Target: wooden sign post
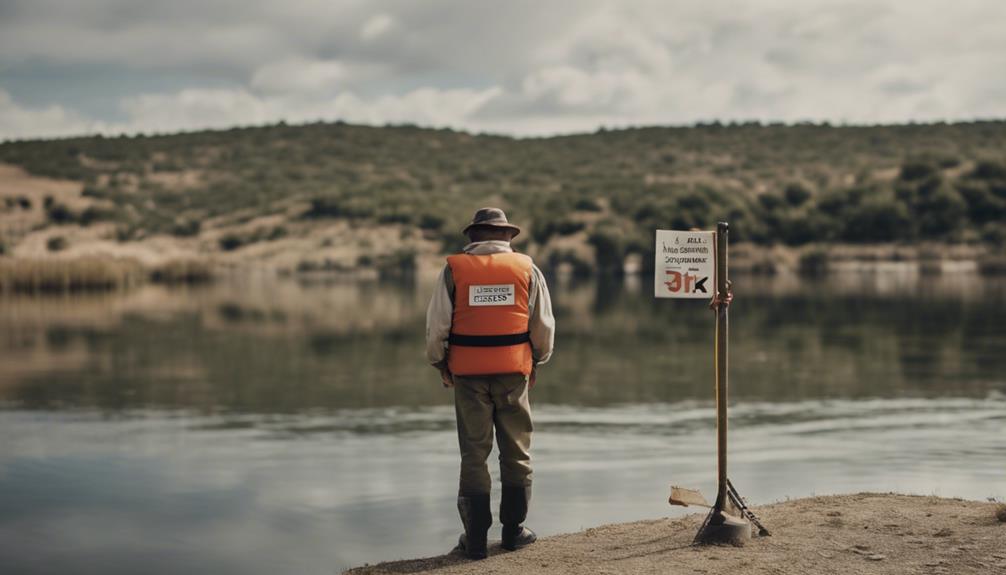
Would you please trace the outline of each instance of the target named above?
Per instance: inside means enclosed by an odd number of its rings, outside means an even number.
[[[713,274],[716,294],[720,303],[727,299],[730,288],[728,277],[728,223],[719,221],[716,232],[657,232],[656,297],[711,297],[712,293],[704,292],[709,276]],[[715,343],[715,387],[717,434],[717,498],[695,538],[695,543],[739,543],[750,538],[752,522],[758,527],[760,536],[769,534],[747,507],[730,482],[727,470],[728,453],[729,347],[729,313],[727,305],[716,305],[714,309],[716,316]],[[693,490],[673,486],[670,504],[708,506],[701,494]],[[680,234],[690,234],[696,239],[682,242]],[[662,280],[666,289],[661,289]],[[712,244],[705,243],[707,238]]]

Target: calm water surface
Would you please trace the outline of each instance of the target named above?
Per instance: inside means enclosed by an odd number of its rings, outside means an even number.
[[[173,289],[151,286],[125,294],[82,297],[0,298],[0,573],[332,573],[360,563],[439,553],[451,548],[459,529],[454,503],[458,460],[450,395],[423,361],[423,321],[431,284],[312,282],[241,276],[204,288]],[[731,316],[732,438],[731,477],[754,503],[817,494],[877,489],[978,498],[1006,496],[1006,283],[970,275],[922,277],[909,273],[849,274],[818,280],[735,277],[737,297]],[[558,325],[557,352],[531,395],[535,413],[535,497],[529,523],[544,535],[611,522],[680,514],[665,503],[670,482],[714,491],[715,462],[712,411],[712,316],[699,302],[653,301],[649,282],[554,281]]]

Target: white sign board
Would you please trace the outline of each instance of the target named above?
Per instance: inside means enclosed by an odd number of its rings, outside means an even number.
[[[715,294],[715,231],[684,231],[656,230],[655,297],[660,298],[684,298],[709,299]]]
[[[469,288],[469,306],[507,306],[515,304],[515,284],[498,284],[494,285],[471,285]]]

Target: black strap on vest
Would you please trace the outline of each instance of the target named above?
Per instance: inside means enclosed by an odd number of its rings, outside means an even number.
[[[452,333],[449,335],[448,342],[453,345],[472,347],[499,347],[516,345],[531,341],[530,340],[529,332],[500,335],[464,335]]]

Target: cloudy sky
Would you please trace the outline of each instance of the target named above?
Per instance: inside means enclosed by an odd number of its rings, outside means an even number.
[[[101,0],[0,0],[0,139],[102,132],[166,132],[210,127],[339,119],[356,123],[410,123],[526,135],[589,131],[601,126],[680,124],[716,119],[876,123],[1006,117],[1006,2],[999,0],[638,0]]]

